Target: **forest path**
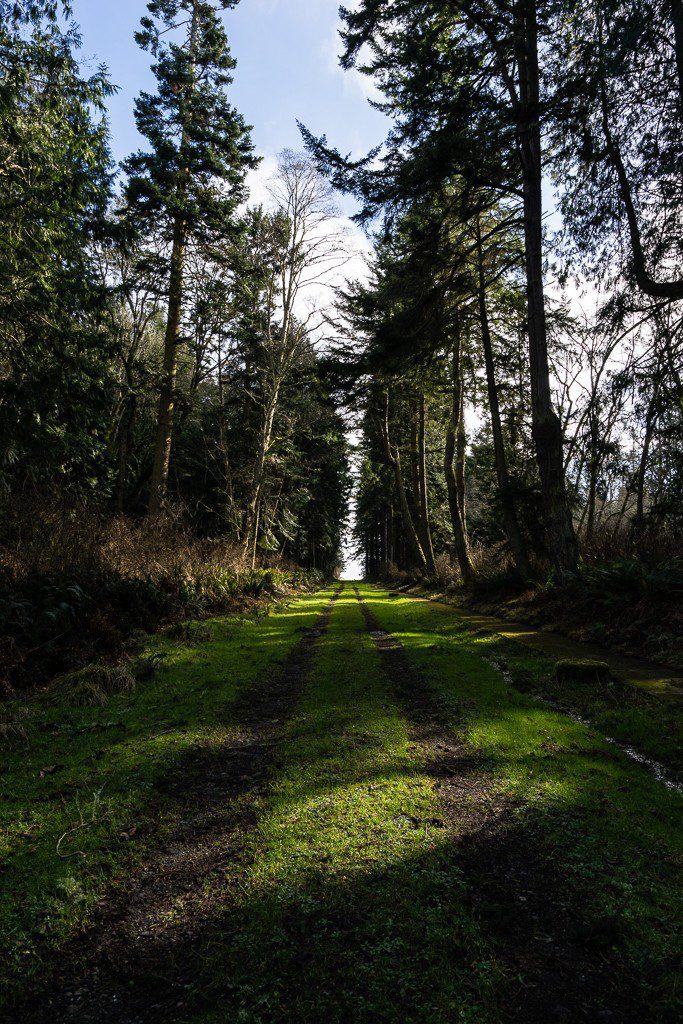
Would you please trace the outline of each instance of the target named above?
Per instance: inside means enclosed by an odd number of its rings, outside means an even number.
[[[432,607],[365,585],[347,585],[310,602],[302,626],[297,606],[274,613],[269,630],[301,631],[281,660],[243,686],[229,706],[231,729],[224,742],[176,763],[166,782],[176,825],[146,847],[140,867],[119,879],[90,925],[61,947],[59,963],[46,958],[43,991],[21,1007],[22,1019],[140,1024],[144,1022],[340,1024],[505,1024],[674,1021],[678,1011],[674,984],[681,799],[588,729],[515,688],[492,660],[490,643]],[[163,681],[173,687],[187,669],[179,665]]]

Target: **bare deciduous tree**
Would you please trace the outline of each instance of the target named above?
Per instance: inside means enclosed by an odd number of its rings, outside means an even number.
[[[345,232],[339,224],[339,215],[330,185],[318,172],[312,160],[305,155],[285,151],[280,155],[277,172],[269,188],[274,210],[262,223],[268,234],[269,265],[265,267],[260,308],[262,395],[261,425],[244,523],[244,541],[246,554],[255,563],[262,508],[263,487],[268,460],[275,443],[275,423],[283,385],[309,347],[318,340],[325,321],[324,303],[313,304],[314,295],[332,284],[335,274],[348,260]]]

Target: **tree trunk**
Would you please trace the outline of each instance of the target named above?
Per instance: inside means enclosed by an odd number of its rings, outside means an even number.
[[[485,361],[487,388],[493,440],[495,465],[503,518],[503,524],[518,575],[523,579],[528,579],[531,572],[526,546],[519,525],[509,475],[503,435],[498,394],[495,375],[495,368],[486,297],[486,291],[480,230],[477,224],[478,270],[479,275],[478,290],[478,299],[481,334]]]
[[[586,530],[586,538],[589,542],[593,539],[595,528],[595,520],[598,474],[598,460],[594,452],[589,460],[589,487],[587,507]]]
[[[395,523],[393,506],[389,505],[387,512],[388,530],[387,563],[395,563],[396,559],[395,554]]]
[[[563,462],[563,441],[561,423],[553,407],[551,396],[544,300],[542,238],[542,175],[539,92],[538,46],[535,0],[517,0],[517,34],[520,110],[518,126],[519,148],[522,168],[531,396],[532,400],[532,429],[540,475],[545,524],[550,559],[560,579],[577,568],[578,548],[567,496]]]
[[[240,524],[235,501],[233,485],[232,470],[228,445],[228,435],[226,417],[224,380],[223,367],[222,348],[219,343],[217,368],[218,372],[219,412],[219,424],[220,440],[222,451],[226,493],[226,508],[228,521],[236,532],[238,542],[240,538]]]
[[[279,398],[280,385],[276,383],[273,387],[265,409],[258,452],[255,463],[250,490],[250,494],[244,518],[244,535],[245,551],[251,558],[252,569],[255,566],[261,503],[262,499],[266,462],[272,442],[273,429]]]
[[[416,567],[424,573],[427,568],[427,563],[414,522],[408,501],[404,479],[398,451],[392,449],[389,431],[389,398],[388,391],[384,391],[384,403],[383,414],[381,422],[381,433],[385,455],[388,465],[392,468],[403,521],[403,530],[408,547],[415,560]]]
[[[465,490],[459,484],[459,475],[454,466],[459,435],[464,435],[463,422],[463,401],[461,339],[460,324],[457,320],[453,351],[452,370],[452,383],[453,387],[451,411],[446,430],[444,457],[444,471],[446,480],[450,514],[454,538],[455,553],[464,583],[470,582],[475,575],[470,555],[466,527],[465,511],[463,499]],[[464,477],[464,458],[462,464]]]
[[[418,421],[419,417],[417,400],[411,399],[409,403],[410,415],[410,466],[408,498],[413,518],[417,525],[418,532],[423,545],[421,501],[420,497],[419,468],[419,440]]]
[[[162,380],[158,410],[157,429],[148,510],[150,515],[157,515],[161,510],[166,496],[172,444],[181,319],[183,291],[184,262],[186,239],[186,225],[182,216],[177,216],[174,228],[167,323],[165,335]]]
[[[174,218],[167,321],[165,334],[162,379],[158,411],[157,429],[149,498],[148,513],[153,516],[159,514],[166,498],[173,434],[177,374],[183,294],[185,254],[187,239],[187,221],[183,212],[177,212]],[[188,174],[184,158],[189,142],[189,114],[184,114],[185,119],[180,146],[180,162],[176,198],[181,209],[187,192]],[[194,2],[189,39],[190,56],[191,62],[195,53],[198,30],[198,7]],[[188,98],[193,94],[194,80],[190,83]]]
[[[424,394],[420,394],[418,405],[418,483],[420,507],[420,538],[427,565],[428,572],[433,575],[436,570],[430,523],[426,452],[426,411]]]
[[[602,126],[608,155],[616,173],[619,194],[624,207],[631,248],[633,275],[636,283],[643,293],[656,298],[666,298],[674,300],[683,298],[683,277],[668,281],[656,281],[648,272],[637,213],[632,194],[631,187],[618,140],[614,138],[610,125],[609,102],[605,78],[606,74],[605,63],[602,53],[602,21],[599,25],[600,81],[600,91]],[[676,3],[672,9],[675,27],[677,12],[680,21],[680,10],[676,12]],[[676,44],[678,60],[678,40]]]
[[[132,393],[126,400],[118,442],[116,483],[114,493],[114,509],[117,514],[122,514],[124,510],[126,487],[128,472],[128,462],[137,410],[137,397]]]
[[[636,512],[633,527],[633,537],[637,542],[641,537],[645,528],[645,484],[651,444],[655,420],[654,410],[655,400],[653,397],[648,410],[644,441],[636,479]]]
[[[466,496],[466,453],[467,441],[464,408],[464,388],[461,383],[460,394],[460,408],[456,432],[455,467],[456,487],[465,538],[468,539]]]
[[[674,39],[675,55],[678,79],[679,95],[680,105],[683,109],[683,0],[670,0],[671,17],[674,33]]]

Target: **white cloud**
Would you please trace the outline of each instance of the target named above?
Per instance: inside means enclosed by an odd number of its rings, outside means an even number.
[[[260,154],[261,162],[257,168],[248,173],[246,181],[249,193],[248,204],[252,206],[259,206],[270,207],[271,199],[268,189],[268,183],[273,177],[277,170],[278,162],[276,156],[271,154]]]
[[[362,96],[365,100],[375,102],[383,100],[383,95],[377,87],[371,77],[363,74],[355,67],[349,70],[343,69],[340,65],[342,46],[337,24],[336,22],[334,28],[323,44],[323,56],[329,73],[342,81],[345,94],[349,95]],[[368,53],[361,52],[359,63],[362,64]]]
[[[368,259],[372,252],[372,244],[360,227],[349,217],[341,213],[325,222],[325,229],[330,238],[342,238],[346,256],[339,260],[321,280],[303,289],[300,301],[308,311],[313,307],[322,314],[333,314],[335,289],[356,281],[365,281],[368,277]],[[262,161],[257,169],[249,173],[247,180],[249,191],[248,203],[251,207],[261,205],[266,209],[272,209],[274,204],[269,187],[269,183],[277,171],[278,160],[275,154],[262,154]],[[298,315],[305,313],[302,307]]]

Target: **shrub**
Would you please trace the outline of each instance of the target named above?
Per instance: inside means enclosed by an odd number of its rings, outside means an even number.
[[[86,505],[75,507],[54,503],[10,509],[2,524],[0,544],[0,695],[71,670],[102,656],[114,661],[131,635],[140,629],[149,632],[174,622],[199,619],[243,606],[250,601],[280,597],[289,590],[320,586],[321,576],[280,563],[245,570],[242,550],[224,539],[198,539],[178,514],[150,523],[107,517]]]

